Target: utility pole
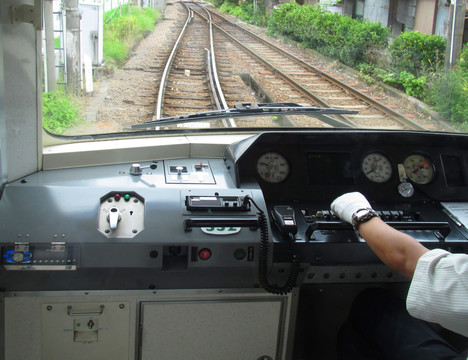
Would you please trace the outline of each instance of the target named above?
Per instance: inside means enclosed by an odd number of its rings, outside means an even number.
[[[446,73],[452,70],[461,51],[462,46],[464,25],[464,20],[466,12],[466,0],[452,0],[451,17],[446,51],[445,64],[444,69]]]
[[[44,23],[46,50],[47,80],[47,91],[52,92],[56,91],[55,61],[55,48],[54,35],[53,12],[53,0],[44,0]]]
[[[80,21],[79,0],[63,0],[64,8],[66,12],[66,47],[67,51],[66,55],[67,69],[67,92],[78,95],[81,89],[81,65],[80,42]]]

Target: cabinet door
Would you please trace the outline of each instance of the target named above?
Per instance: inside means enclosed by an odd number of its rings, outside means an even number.
[[[166,302],[146,302],[141,304],[141,360],[176,360],[180,359],[203,360],[229,360],[269,358],[274,359],[280,359],[283,326],[282,314],[284,302],[279,297],[278,300],[251,300],[202,301]]]

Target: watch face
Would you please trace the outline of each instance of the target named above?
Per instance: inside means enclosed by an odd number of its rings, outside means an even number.
[[[361,209],[357,211],[356,211],[354,215],[354,220],[355,222],[359,222],[363,219],[362,218],[366,217],[367,214],[368,216],[369,210],[367,209]]]
[[[353,225],[356,225],[367,221],[374,217],[378,216],[378,215],[373,209],[369,208],[363,208],[365,209],[360,209],[355,212],[352,217]]]
[[[361,209],[357,211],[354,214],[354,216],[356,220],[357,221],[361,220],[362,217],[367,215],[369,212],[369,210],[365,209]]]
[[[361,209],[356,212],[356,217],[360,218],[361,217],[366,215],[369,211],[368,209]]]

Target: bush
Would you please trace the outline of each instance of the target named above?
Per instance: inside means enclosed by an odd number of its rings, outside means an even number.
[[[254,10],[254,6],[252,0],[244,0],[239,2],[239,5],[230,2],[226,2],[221,5],[219,9],[221,12],[229,14],[237,17],[241,20],[246,22],[252,24],[259,26],[266,26],[268,16],[267,16],[263,2],[258,2],[256,11]]]
[[[432,91],[432,99],[435,109],[455,124],[468,125],[468,44],[465,44],[460,55],[456,66],[454,70],[442,76],[436,81],[434,89]]]
[[[372,23],[354,19],[335,13],[331,13],[319,6],[302,6],[293,2],[281,5],[278,9],[273,11],[268,25],[269,33],[278,33],[292,37],[296,41],[303,43],[325,55],[335,58],[348,65],[353,66],[366,61],[371,49],[386,46],[388,37],[388,29],[382,27],[380,23]]]
[[[443,65],[446,46],[445,39],[437,35],[428,35],[417,32],[403,32],[393,42],[390,47],[390,53],[392,60],[392,66],[399,71],[406,71],[420,77],[422,72],[435,72]]]
[[[66,129],[80,121],[80,107],[65,94],[52,92],[43,93],[43,127],[50,132],[56,134],[62,134]]]

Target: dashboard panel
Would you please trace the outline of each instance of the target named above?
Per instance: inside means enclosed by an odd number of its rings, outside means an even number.
[[[286,290],[306,282],[395,281],[360,236],[350,225],[339,220],[330,210],[332,200],[345,192],[360,191],[367,197],[382,219],[394,227],[409,234],[429,248],[439,247],[458,252],[468,252],[468,230],[452,209],[458,207],[462,212],[468,209],[467,170],[468,140],[465,136],[389,131],[287,131],[262,133],[227,146],[224,158],[210,157],[199,158],[159,159],[153,162],[133,163],[40,171],[6,185],[0,200],[0,217],[2,262],[0,286],[7,290],[152,289],[223,288],[263,288],[275,294],[284,290],[270,284],[285,284]],[[365,274],[373,274],[375,265],[385,270],[385,278],[342,278],[343,268],[369,267],[373,268]]]

